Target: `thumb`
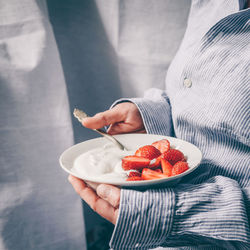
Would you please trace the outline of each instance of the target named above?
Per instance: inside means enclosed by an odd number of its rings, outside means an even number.
[[[120,199],[120,189],[114,186],[106,184],[99,184],[96,190],[97,195],[108,202],[114,207],[119,207]]]
[[[99,113],[92,117],[88,117],[86,118],[82,121],[82,125],[88,128],[94,129],[98,129],[111,124],[123,121],[124,120],[124,116],[122,112],[120,112],[115,106],[113,109],[109,110]]]

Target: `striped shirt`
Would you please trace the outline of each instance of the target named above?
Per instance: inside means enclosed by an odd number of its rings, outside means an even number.
[[[154,89],[147,90],[143,98],[122,99],[115,102],[130,101],[135,103],[139,109],[142,116],[147,133],[167,135],[176,137],[191,142],[200,148],[203,154],[203,161],[197,170],[182,179],[181,183],[174,187],[136,191],[122,188],[119,215],[109,246],[114,249],[210,249],[250,249],[249,216],[250,189],[249,142],[249,73],[250,9],[245,9],[247,1],[239,0],[193,0],[190,12],[187,28],[181,45],[167,73],[165,91]]]

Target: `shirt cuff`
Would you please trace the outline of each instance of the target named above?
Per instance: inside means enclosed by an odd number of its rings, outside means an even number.
[[[112,104],[111,108],[119,103],[124,102],[131,102],[135,104],[138,108],[143,120],[144,125],[147,133],[150,134],[157,134],[169,136],[174,136],[171,115],[171,107],[168,99],[166,95],[163,91],[156,89],[151,89],[146,91],[143,98],[123,98],[118,100]]]
[[[138,191],[126,189],[121,189],[121,198],[118,218],[110,243],[110,247],[113,249],[151,249],[162,245],[166,238],[171,233],[173,222],[175,203],[175,195],[171,188],[167,188],[165,189],[153,189],[145,191]]]

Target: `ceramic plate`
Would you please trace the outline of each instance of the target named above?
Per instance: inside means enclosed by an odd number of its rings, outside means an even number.
[[[127,149],[131,150],[135,150],[142,146],[150,144],[154,142],[162,139],[166,139],[170,141],[171,148],[175,148],[181,151],[186,157],[189,168],[186,172],[176,176],[153,180],[141,181],[100,181],[100,179],[91,178],[87,178],[78,174],[73,168],[74,162],[77,157],[85,152],[97,147],[101,147],[106,144],[110,142],[104,137],[88,140],[73,146],[64,151],[60,157],[59,161],[61,166],[64,170],[70,174],[91,183],[92,187],[94,183],[104,183],[111,184],[123,187],[137,187],[160,186],[169,186],[175,184],[184,176],[189,174],[195,170],[198,166],[202,158],[202,154],[200,150],[194,145],[186,141],[181,140],[176,138],[166,136],[147,134],[122,134],[120,135],[114,135]]]

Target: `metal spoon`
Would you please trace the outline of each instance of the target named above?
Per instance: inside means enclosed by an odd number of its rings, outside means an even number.
[[[91,129],[93,130],[100,134],[111,141],[117,146],[121,149],[123,150],[127,150],[124,145],[123,145],[115,138],[111,135],[108,134],[104,131],[100,129]],[[78,121],[82,123],[83,119],[89,116],[84,112],[81,110],[75,108],[73,114],[78,120]]]

